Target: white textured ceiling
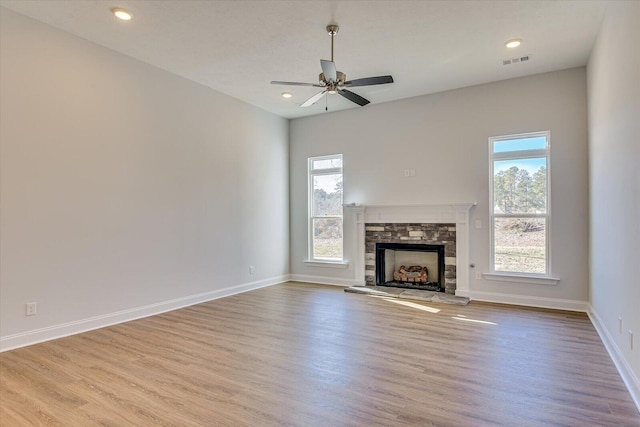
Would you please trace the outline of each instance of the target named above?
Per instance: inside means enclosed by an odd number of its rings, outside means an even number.
[[[298,107],[319,88],[270,85],[271,80],[317,82],[321,59],[330,59],[330,38],[325,29],[328,23],[339,23],[340,30],[335,40],[335,60],[338,70],[345,72],[348,79],[390,74],[396,79],[394,84],[354,88],[355,92],[375,103],[379,103],[489,82],[585,65],[598,32],[607,1],[576,0],[564,1],[455,1],[315,1],[95,0],[0,0],[2,6],[212,88],[286,118],[325,113],[325,101],[306,108]],[[328,96],[329,111],[360,107],[339,96]],[[122,7],[134,13],[134,19],[128,22],[118,21],[110,12],[111,7]],[[503,66],[502,59],[530,55],[528,62]],[[505,40],[523,38],[522,46],[512,51],[504,47]],[[284,91],[292,92],[293,98],[286,100],[279,95]]]

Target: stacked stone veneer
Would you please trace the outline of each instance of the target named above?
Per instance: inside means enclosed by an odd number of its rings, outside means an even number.
[[[449,294],[455,294],[456,284],[456,224],[427,223],[423,224],[415,223],[366,223],[365,228],[365,279],[367,285],[375,285],[376,255],[376,243],[428,244],[435,245],[444,245],[445,255],[445,292]]]

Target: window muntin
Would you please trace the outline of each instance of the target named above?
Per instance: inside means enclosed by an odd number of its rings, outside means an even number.
[[[325,156],[309,158],[309,259],[324,261],[343,261],[343,192],[342,155]]]
[[[490,138],[491,194],[491,271],[498,273],[513,273],[550,276],[549,237],[550,211],[549,200],[549,131],[536,133]]]

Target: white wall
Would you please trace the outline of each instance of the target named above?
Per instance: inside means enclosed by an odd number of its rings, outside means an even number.
[[[638,23],[640,16],[640,2],[610,2],[602,28],[588,65],[590,182],[591,292],[592,316],[621,371],[640,409],[640,277],[638,270],[640,258],[640,49],[640,27]],[[634,331],[635,344],[632,351],[628,330]],[[622,333],[619,329],[618,317],[622,318]]]
[[[562,280],[555,286],[496,282],[475,279],[472,270],[470,287],[475,298],[561,307],[566,302],[580,302],[585,308],[588,297],[588,206],[586,78],[585,67],[471,87],[336,113],[292,120],[290,127],[291,221],[291,270],[293,277],[346,284],[354,278],[353,264],[346,270],[307,266],[302,261],[306,256],[307,221],[306,157],[338,153],[344,154],[344,202],[370,205],[434,204],[479,202],[472,212],[472,220],[481,219],[483,228],[470,230],[470,260],[482,273],[489,270],[488,138],[492,136],[546,130],[551,131],[552,259],[552,274]],[[404,178],[403,169],[416,169],[416,177]],[[348,240],[345,254],[348,259],[354,255]]]
[[[257,286],[286,278],[288,271],[288,121],[212,90],[22,16],[2,8],[0,57],[1,95],[0,99],[1,147],[1,278],[0,334],[4,348],[146,314],[233,292],[236,285]],[[37,316],[25,317],[25,302],[38,302]],[[249,275],[249,265],[255,266],[255,275]]]

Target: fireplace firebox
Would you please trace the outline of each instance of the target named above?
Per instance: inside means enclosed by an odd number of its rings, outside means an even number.
[[[376,263],[375,277],[377,286],[388,286],[421,289],[441,292],[445,292],[445,246],[440,244],[416,244],[394,243],[376,243],[375,249]]]

